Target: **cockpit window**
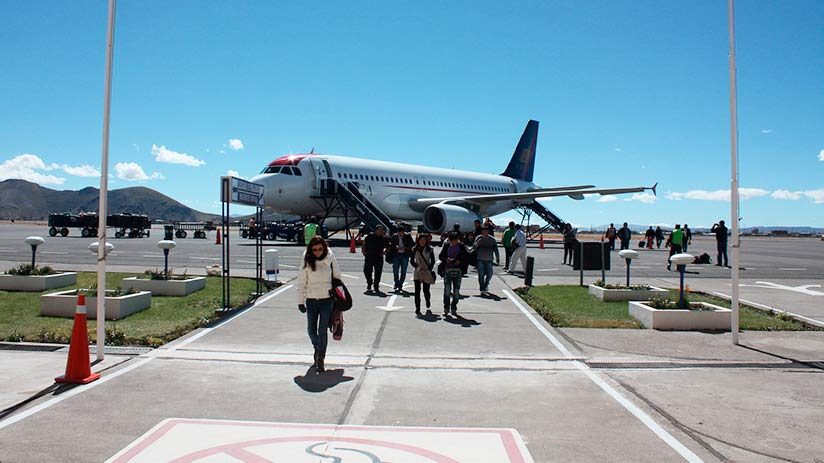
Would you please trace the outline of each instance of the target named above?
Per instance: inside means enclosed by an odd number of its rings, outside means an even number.
[[[292,175],[292,168],[287,166],[282,168],[281,173],[284,174],[288,175]]]
[[[279,166],[268,166],[260,173],[265,174],[275,174],[280,172],[281,167]]]
[[[302,176],[301,170],[297,167],[292,167],[293,172],[295,176]]]

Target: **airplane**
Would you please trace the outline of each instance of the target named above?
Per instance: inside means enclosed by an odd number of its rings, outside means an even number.
[[[356,207],[359,202],[333,201],[334,184],[344,199],[353,195],[375,212],[379,216],[398,222],[421,223],[430,233],[444,233],[458,223],[462,230],[474,230],[474,221],[493,216],[521,207],[540,207],[536,200],[542,198],[566,196],[579,201],[588,195],[611,195],[644,192],[650,190],[656,195],[656,186],[599,189],[591,185],[581,185],[543,188],[533,182],[539,121],[529,120],[507,167],[500,175],[333,155],[311,153],[286,155],[272,161],[250,181],[264,185],[264,209],[290,215],[320,217],[330,230],[351,226],[354,213],[346,211],[346,203]]]

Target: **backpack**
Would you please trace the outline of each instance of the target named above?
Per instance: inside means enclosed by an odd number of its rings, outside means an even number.
[[[709,254],[705,253],[704,253],[697,257],[696,256],[694,263],[697,264],[711,264],[711,258]]]

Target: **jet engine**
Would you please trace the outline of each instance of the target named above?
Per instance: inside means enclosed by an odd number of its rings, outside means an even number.
[[[459,206],[446,204],[429,205],[425,210],[423,220],[425,228],[432,233],[442,233],[452,230],[454,223],[460,224],[461,231],[467,231],[474,230],[474,221],[482,219],[477,213]]]

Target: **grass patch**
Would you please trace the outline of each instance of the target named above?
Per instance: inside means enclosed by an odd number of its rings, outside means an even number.
[[[627,302],[604,302],[590,295],[587,287],[560,285],[556,286],[539,286],[528,288],[518,288],[517,293],[554,327],[598,328],[644,328],[640,323],[629,315]],[[774,315],[742,305],[740,311],[740,325],[742,330],[763,331],[795,331],[818,330],[807,326],[785,315]],[[706,302],[730,309],[730,302],[720,298],[700,293],[689,293],[688,300],[692,302]],[[669,290],[669,297],[678,300],[678,290]]]
[[[222,305],[222,286],[220,277],[208,277],[205,289],[184,297],[170,297],[152,296],[152,307],[117,321],[107,321],[106,345],[132,345],[156,347],[212,322],[216,318],[215,311]],[[42,293],[8,292],[0,291],[0,340],[13,341],[69,343],[73,322],[71,318],[43,317],[39,315],[39,295],[56,291],[50,290]],[[231,286],[231,307],[241,307],[249,301],[249,294],[255,291],[255,281],[250,279],[233,278]],[[96,282],[97,273],[78,273],[77,285],[61,289],[87,288]],[[118,273],[107,273],[107,288],[115,288],[121,285],[124,278],[141,275]],[[96,321],[88,321],[89,339],[95,338]],[[95,311],[95,307],[88,307],[88,311]]]

